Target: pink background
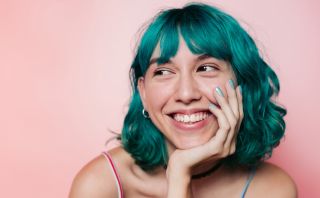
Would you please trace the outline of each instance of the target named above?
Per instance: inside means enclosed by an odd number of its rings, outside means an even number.
[[[137,1],[67,0],[32,0],[28,1],[8,0],[0,0],[0,175],[0,197],[54,198],[67,196],[73,176],[84,164],[105,149],[104,143],[110,136],[108,129],[120,132],[129,96],[128,70],[131,61],[139,27],[161,8],[183,5],[186,1],[141,0]],[[258,1],[252,0],[206,1],[227,11],[240,20],[258,42],[267,60],[278,73],[282,85],[279,101],[288,108],[286,137],[275,151],[271,161],[281,166],[292,175],[298,185],[300,197],[320,197],[320,193],[317,187],[320,183],[319,134],[320,95],[318,86],[319,82],[320,22],[320,3],[315,0],[281,0]]]

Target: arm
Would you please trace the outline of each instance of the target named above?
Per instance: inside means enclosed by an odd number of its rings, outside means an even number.
[[[194,198],[192,197],[191,188],[191,179],[190,174],[187,173],[183,171],[177,166],[168,166],[166,174],[167,174],[168,184],[168,191],[167,198]]]

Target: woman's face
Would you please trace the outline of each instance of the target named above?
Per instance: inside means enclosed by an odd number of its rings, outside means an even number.
[[[160,50],[158,45],[151,58],[149,67],[144,77],[141,77],[138,82],[138,88],[145,109],[149,114],[151,120],[164,135],[167,141],[169,152],[171,152],[175,149],[188,149],[205,143],[215,135],[219,126],[216,118],[209,110],[209,103],[214,103],[219,107],[216,100],[213,95],[214,88],[219,86],[227,98],[225,84],[231,78],[236,83],[236,79],[232,69],[229,63],[203,54],[198,55],[191,52],[182,38],[180,38],[180,44],[176,55],[167,62],[163,64],[158,65],[156,60],[160,55]]]

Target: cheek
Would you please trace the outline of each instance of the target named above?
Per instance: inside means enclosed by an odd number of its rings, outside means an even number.
[[[226,95],[226,89],[225,85],[228,80],[229,79],[220,78],[222,79],[203,79],[200,81],[198,83],[199,88],[204,95],[212,102],[216,102],[216,100],[214,97],[214,92],[216,87],[220,87],[225,95]]]
[[[161,84],[153,84],[147,87],[146,88],[146,100],[149,112],[150,111],[155,111],[156,109],[160,110],[168,101],[174,92],[172,87],[168,86],[164,86]]]

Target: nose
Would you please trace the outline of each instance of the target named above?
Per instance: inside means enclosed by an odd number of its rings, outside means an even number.
[[[198,84],[194,78],[191,74],[187,74],[189,75],[181,75],[179,79],[179,82],[177,83],[176,96],[175,98],[177,102],[181,102],[185,104],[189,104],[193,102],[193,101],[197,101],[200,100],[201,96],[201,92],[200,92]]]

